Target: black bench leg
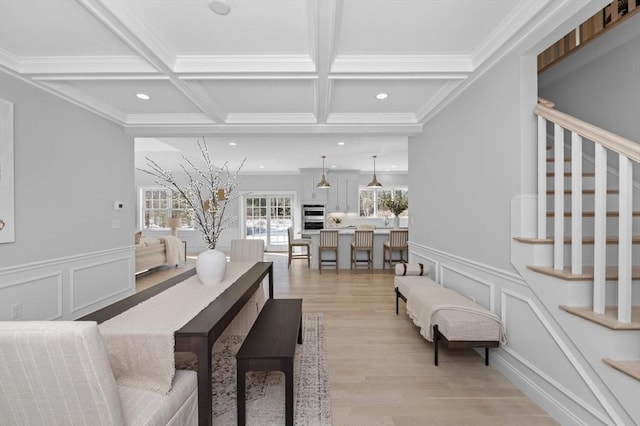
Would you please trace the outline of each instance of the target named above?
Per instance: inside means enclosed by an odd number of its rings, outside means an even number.
[[[439,333],[437,324],[436,323],[433,327],[433,332],[434,338],[433,336],[434,342],[434,362],[435,366],[438,366],[438,339]]]
[[[485,366],[489,366],[489,347],[486,347],[485,350]]]
[[[397,287],[395,288],[396,298],[396,315],[398,315],[399,311],[399,291]]]
[[[302,315],[301,315],[298,332],[297,342],[298,344],[302,344],[303,343],[302,334]]]
[[[287,426],[293,426],[294,422],[294,399],[293,388],[294,384],[293,375],[293,359],[289,359],[283,369],[285,377],[285,418]]]
[[[237,422],[238,426],[244,426],[246,423],[246,411],[245,401],[246,397],[245,392],[245,383],[246,367],[242,361],[238,360],[237,365]]]

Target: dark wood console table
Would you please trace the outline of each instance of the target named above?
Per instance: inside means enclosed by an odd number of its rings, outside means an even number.
[[[212,348],[214,343],[258,288],[263,280],[268,274],[269,298],[273,298],[273,262],[258,262],[237,280],[205,308],[180,329],[175,332],[175,351],[191,352],[196,355],[198,363],[197,379],[198,383],[198,397],[199,425],[208,426],[212,424],[212,390],[211,386],[212,368]],[[103,322],[107,320],[195,274],[195,270],[190,270],[168,281],[131,296],[83,317],[77,320]]]

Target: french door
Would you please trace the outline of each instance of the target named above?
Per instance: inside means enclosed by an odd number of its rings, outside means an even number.
[[[254,192],[243,196],[244,226],[245,239],[262,239],[265,243],[265,249],[269,251],[287,251],[287,231],[288,227],[293,226],[293,194],[257,194]]]

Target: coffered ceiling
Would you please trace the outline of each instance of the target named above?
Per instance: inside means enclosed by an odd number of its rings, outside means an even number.
[[[255,139],[272,133],[300,140],[300,146],[287,152],[305,151],[309,164],[296,163],[296,167],[317,166],[320,151],[312,151],[303,144],[305,136],[313,135],[316,149],[325,138],[332,147],[343,136],[362,140],[367,134],[384,146],[384,137],[389,137],[389,150],[404,149],[404,165],[406,171],[406,137],[421,132],[422,124],[436,113],[491,57],[508,48],[513,36],[554,0],[228,0],[229,14],[221,15],[212,12],[209,0],[0,0],[0,70],[23,78],[82,107],[124,126],[131,135],[159,138],[170,144],[173,137],[209,136],[258,143]],[[370,156],[351,168],[370,167]],[[136,98],[138,92],[150,96],[149,101]],[[375,99],[378,93],[389,94],[386,100]],[[402,144],[392,145],[400,137]]]

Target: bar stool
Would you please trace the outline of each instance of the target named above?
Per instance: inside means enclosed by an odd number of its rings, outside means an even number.
[[[408,229],[403,229],[401,230],[390,230],[389,235],[389,240],[384,242],[383,247],[383,269],[385,269],[388,262],[390,268],[393,268],[393,261],[402,262],[408,262],[403,256],[405,251],[408,251]],[[399,259],[393,259],[393,253],[398,251],[400,255]]]
[[[288,239],[288,267],[290,267],[292,260],[297,259],[306,259],[308,268],[310,268],[310,258],[311,240],[307,239],[293,239],[293,228],[289,227],[287,231]],[[299,253],[295,251],[296,246],[302,248],[301,252]]]
[[[351,245],[351,269],[357,269],[358,262],[362,263],[366,261],[367,269],[373,269],[373,242],[374,230],[362,230],[356,229],[354,232],[354,236]],[[366,252],[366,259],[358,259],[358,253],[362,251]]]
[[[320,234],[318,250],[318,269],[321,274],[323,264],[335,264],[336,273],[338,273],[339,264],[338,259],[338,230],[320,230]],[[328,259],[323,258],[323,252],[325,251],[334,252],[335,257]]]

